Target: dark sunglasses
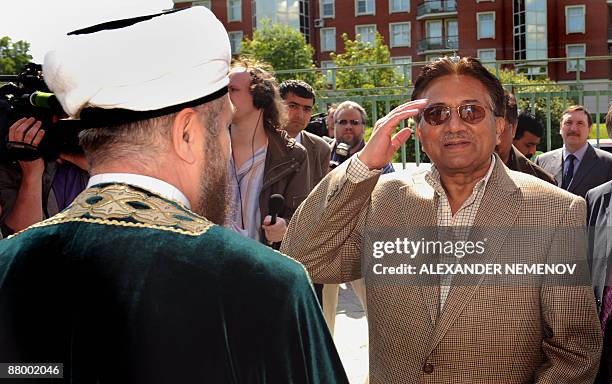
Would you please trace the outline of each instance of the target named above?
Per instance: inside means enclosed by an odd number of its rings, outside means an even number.
[[[452,110],[455,109],[460,118],[467,123],[474,124],[481,122],[486,117],[486,109],[482,106],[474,104],[465,104],[454,107],[443,105],[435,105],[423,109],[422,114],[422,118],[429,124],[434,126],[443,124],[448,121],[449,121],[452,115]]]
[[[363,121],[357,120],[348,120],[342,119],[344,120],[340,120],[336,121],[336,124],[339,125],[345,125],[350,124],[353,126],[357,126],[364,123],[361,122]]]

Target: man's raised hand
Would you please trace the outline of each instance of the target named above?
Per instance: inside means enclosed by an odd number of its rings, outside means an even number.
[[[422,108],[426,105],[427,99],[420,99],[402,104],[391,111],[385,116],[377,121],[374,126],[372,136],[365,146],[358,154],[360,161],[364,163],[370,170],[383,168],[386,164],[390,162],[394,154],[402,144],[406,142],[412,133],[411,129],[406,127],[394,134],[396,128],[401,121],[417,115]]]

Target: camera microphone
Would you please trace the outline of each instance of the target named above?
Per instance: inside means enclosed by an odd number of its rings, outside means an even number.
[[[61,106],[56,96],[52,93],[37,91],[35,91],[28,96],[30,104],[33,106],[41,108],[45,108],[62,111]]]
[[[330,161],[330,168],[333,169],[340,165],[350,157],[350,151],[351,147],[346,143],[340,142],[336,145],[335,151],[336,159],[338,160],[334,161]]]
[[[284,197],[280,194],[274,194],[270,196],[269,201],[269,213],[271,217],[270,225],[274,225],[276,222],[277,217],[280,212],[281,211],[284,204]]]

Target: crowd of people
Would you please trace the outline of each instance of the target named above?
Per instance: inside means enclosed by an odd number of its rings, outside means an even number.
[[[477,59],[444,57],[427,64],[415,82],[411,100],[371,123],[364,108],[350,99],[328,107],[325,136],[320,137],[307,131],[317,99],[313,87],[300,79],[278,82],[264,64],[244,59],[231,62],[230,45],[223,25],[204,6],[103,24],[71,33],[59,47],[45,56],[44,78],[68,114],[90,127],[79,135],[84,155],[61,154],[58,161],[33,160],[0,165],[0,233],[9,239],[0,240],[0,363],[62,363],[65,382],[99,383],[250,382],[285,383],[348,383],[333,341],[339,283],[351,283],[365,310],[369,324],[369,383],[434,382],[575,383],[612,382],[611,270],[607,269],[611,248],[612,155],[587,143],[593,118],[585,106],[573,105],[563,112],[559,129],[564,147],[534,157],[543,132],[542,125],[529,112],[518,110],[516,99]],[[441,277],[432,284],[412,284],[373,275],[367,260],[374,228],[409,233],[417,240],[450,228],[454,242],[481,237],[490,240],[478,262],[537,263],[568,259],[592,273],[592,279],[581,284],[501,286],[482,279],[467,285],[454,276]],[[415,133],[433,166],[428,171],[395,172],[391,157]],[[45,129],[33,118],[24,117],[10,127],[9,141],[38,145],[44,139]],[[580,258],[579,244],[562,235],[588,226],[586,254]],[[415,120],[416,129],[397,127],[408,118]],[[167,60],[158,60],[159,46],[168,47]],[[612,138],[612,104],[605,125]],[[99,47],[94,58],[83,50],[84,46]],[[370,122],[374,132],[366,143],[364,129]],[[545,228],[548,235],[534,236],[533,228]],[[112,72],[120,62],[122,75]]]

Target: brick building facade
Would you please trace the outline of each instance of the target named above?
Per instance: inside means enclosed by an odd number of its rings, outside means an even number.
[[[242,38],[250,35],[264,17],[299,29],[315,49],[315,63],[323,67],[331,65],[330,52],[343,52],[341,34],[346,33],[353,40],[358,32],[363,40],[373,41],[375,31],[379,32],[390,49],[393,63],[420,62],[445,54],[455,52],[462,56],[477,56],[484,61],[497,60],[537,60],[517,67],[518,71],[534,75],[543,74],[557,81],[570,81],[576,78],[576,70],[581,69],[580,76],[583,81],[609,81],[612,77],[612,61],[602,61],[545,63],[548,58],[579,56],[603,56],[612,54],[612,0],[429,0],[286,0],[282,2],[275,0],[216,0],[194,1],[174,0],[176,9],[200,4],[209,7],[226,26],[234,52],[239,52]]]

